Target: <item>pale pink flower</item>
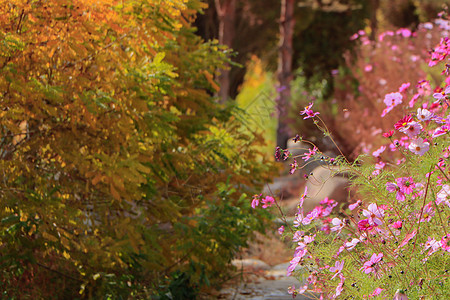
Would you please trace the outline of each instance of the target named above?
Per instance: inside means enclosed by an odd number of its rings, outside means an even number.
[[[356,200],[358,201],[354,203],[349,205],[349,209],[352,211],[353,210],[357,207],[361,206],[362,205],[362,201],[360,200]]]
[[[406,83],[404,83],[400,86],[399,91],[401,93],[405,91],[410,87],[410,83],[408,82]]]
[[[450,130],[450,126],[447,124],[444,125],[435,129],[432,135],[433,138],[435,138],[442,135],[447,134]]]
[[[339,218],[333,218],[332,221],[332,225],[333,223],[334,227],[331,227],[331,231],[335,231],[340,232],[345,225],[344,221],[343,223]]]
[[[383,218],[384,214],[384,210],[376,205],[375,203],[371,203],[368,207],[367,210],[363,210],[363,215],[368,218],[369,223],[372,225],[381,225],[382,223],[381,218]]]
[[[398,92],[393,92],[395,93],[390,93],[385,95],[384,102],[385,103],[387,107],[394,107],[402,103],[402,100],[403,96]]]
[[[426,250],[430,249],[428,253],[426,254],[429,256],[431,255],[442,247],[442,245],[441,241],[438,241],[433,238],[429,237],[426,243],[424,245],[424,250]]]
[[[369,295],[369,298],[374,297],[381,294],[381,292],[385,289],[383,289],[379,287],[375,289],[372,294]]]
[[[421,132],[423,127],[422,126],[420,123],[413,121],[408,123],[407,124],[407,125],[398,130],[412,138],[416,136]]]
[[[446,89],[439,93],[434,93],[433,96],[436,100],[436,102],[438,102],[442,100],[446,100],[445,99],[450,93],[450,86],[449,86],[445,88]]]
[[[340,295],[342,293],[345,279],[344,275],[341,273],[339,273],[340,281],[341,282],[337,285],[335,293],[332,297],[332,299],[334,299]]]
[[[374,253],[370,259],[369,261],[365,262],[363,267],[359,270],[363,270],[364,272],[364,273],[368,274],[376,271],[377,265],[379,264],[383,257],[383,253],[379,253],[378,255]]]
[[[408,300],[408,298],[403,290],[398,289],[395,294],[393,300]]]
[[[285,228],[282,224],[278,229],[278,232],[281,236],[284,232]]]
[[[387,146],[382,145],[384,146],[382,146],[378,149],[373,152],[372,155],[375,157],[379,157],[381,154],[382,153],[385,151],[386,147]]]
[[[419,222],[429,222],[431,219],[435,214],[435,213],[432,206],[432,202],[430,202],[426,205],[425,205],[423,210],[421,220],[420,218]],[[418,213],[417,216],[418,218],[420,215],[420,213]]]
[[[421,156],[429,150],[429,148],[430,144],[422,139],[423,138],[416,138],[418,139],[413,139],[408,148],[409,148],[410,151],[417,155]]]
[[[254,195],[252,199],[252,201],[251,205],[254,210],[259,204],[260,198],[263,195]]]
[[[360,240],[355,238],[353,238],[352,241],[348,242],[345,243],[345,246],[347,250],[351,250],[356,247],[357,244],[360,243]]]
[[[331,279],[335,278],[341,272],[343,268],[344,262],[344,260],[340,261],[336,261],[334,267],[330,267],[329,271],[333,273],[335,273],[334,274]]]
[[[450,202],[448,198],[450,195],[450,186],[448,185],[443,185],[441,189],[438,193],[436,197],[437,198],[436,203],[436,204],[440,205],[439,204],[444,202],[448,206],[450,207]]]

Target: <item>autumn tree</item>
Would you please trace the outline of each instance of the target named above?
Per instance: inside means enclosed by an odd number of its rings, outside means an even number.
[[[129,296],[149,297],[160,289],[166,279],[181,273],[189,281],[205,285],[224,276],[223,269],[254,229],[262,228],[257,216],[249,213],[249,196],[264,181],[269,167],[259,160],[254,134],[244,127],[242,113],[232,106],[224,110],[214,102],[209,93],[219,90],[213,76],[226,60],[219,46],[213,42],[205,43],[193,34],[192,23],[197,12],[205,7],[201,2],[181,0],[108,1],[68,0],[48,1],[0,0],[0,136],[0,198],[0,237],[2,270],[0,274],[4,295],[19,298],[89,298]]]

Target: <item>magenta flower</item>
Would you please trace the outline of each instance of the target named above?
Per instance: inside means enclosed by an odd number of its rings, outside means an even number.
[[[383,253],[379,253],[378,255],[374,253],[370,259],[369,261],[365,262],[363,267],[359,270],[363,270],[365,272],[363,273],[369,274],[376,271],[378,265],[382,259],[383,257]]]
[[[313,105],[313,103],[311,103],[306,107],[305,107],[303,111],[300,112],[300,115],[307,115],[302,119],[306,119],[314,117],[319,114],[321,113],[317,112],[313,112],[311,109]]]
[[[384,137],[389,138],[393,136],[394,132],[395,131],[391,130],[389,131],[388,131],[382,134],[383,136]]]
[[[413,139],[409,146],[408,147],[410,151],[417,155],[421,156],[429,150],[429,148],[430,144],[422,139],[423,138],[416,138],[418,139]]]
[[[297,169],[298,168],[298,164],[295,158],[294,159],[294,160],[292,164],[290,164],[290,170],[289,172],[291,175],[294,174],[294,173]]]
[[[399,91],[401,93],[407,90],[410,86],[410,82],[406,82],[408,83],[404,83],[400,86]]]
[[[413,181],[412,177],[400,177],[402,178],[397,178],[396,181],[400,191],[405,194],[410,194],[412,193],[415,186],[415,184]]]
[[[403,225],[401,220],[394,222],[392,225],[393,228],[397,229],[401,229]]]
[[[258,195],[254,195],[252,201],[251,205],[254,210],[259,204],[260,199],[262,195],[262,194]]]
[[[336,260],[335,265],[334,267],[330,267],[329,271],[333,273],[334,273],[334,274],[331,279],[335,278],[340,272],[341,274],[342,268],[343,270],[344,260],[341,261],[343,262],[337,261]]]
[[[374,226],[371,224],[370,224],[368,219],[363,219],[365,220],[360,220],[357,225],[359,229],[359,230],[364,231],[368,231],[372,229],[373,229]]]
[[[261,203],[263,203],[262,208],[265,208],[263,209],[270,207],[274,204],[275,200],[274,198],[270,196],[266,196],[265,198],[261,200]]]
[[[310,158],[316,154],[316,152],[318,149],[314,146],[312,150],[310,149],[308,149],[309,152],[303,155],[302,159],[306,161],[310,159]]]
[[[381,218],[384,216],[384,210],[376,205],[375,203],[371,203],[368,207],[367,210],[363,210],[363,215],[368,218],[369,223],[376,226],[382,224]]]
[[[408,116],[405,116],[401,119],[395,124],[394,123],[394,128],[397,130],[399,130],[404,127],[406,127],[408,123],[413,121],[412,116],[410,115],[406,115]]]

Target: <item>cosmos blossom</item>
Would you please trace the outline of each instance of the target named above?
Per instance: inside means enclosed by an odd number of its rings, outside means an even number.
[[[369,260],[370,261],[365,262],[363,266],[360,270],[362,270],[365,272],[363,273],[369,274],[376,271],[376,268],[384,256],[383,253],[376,254],[374,253]]]

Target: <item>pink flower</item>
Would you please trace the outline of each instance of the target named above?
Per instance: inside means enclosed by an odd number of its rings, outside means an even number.
[[[394,127],[396,130],[400,130],[401,128],[406,127],[408,123],[413,121],[413,120],[411,115],[406,115],[408,116],[405,116],[397,122],[394,126]]]
[[[414,186],[415,188],[415,184],[413,181],[412,177],[402,177],[396,179],[397,184],[401,192],[405,194],[411,194],[413,191]]]
[[[398,289],[395,294],[393,300],[408,300],[408,298],[403,290]]]
[[[254,195],[252,201],[251,205],[254,210],[259,204],[260,198],[263,195],[261,194],[259,195]]]
[[[423,138],[415,138],[417,139],[413,139],[408,148],[409,148],[410,151],[417,155],[421,156],[429,150],[429,148],[430,144],[422,139]]]
[[[381,294],[381,292],[385,289],[383,289],[379,287],[375,289],[373,293],[369,295],[369,298],[374,297],[380,294]]]
[[[442,90],[442,91],[438,93],[434,93],[433,96],[436,100],[437,102],[440,101],[445,100],[448,96],[450,93],[450,86],[449,86],[444,89],[446,90]]]
[[[354,203],[349,205],[349,209],[352,211],[353,210],[357,207],[361,206],[362,205],[362,201],[360,200],[356,200],[358,201]]]
[[[294,157],[294,160],[292,164],[290,164],[290,169],[289,173],[292,175],[297,170],[298,166],[296,159]]]
[[[283,225],[278,228],[278,232],[281,236],[284,232],[285,228]]]
[[[400,221],[397,221],[392,224],[393,228],[397,229],[401,229],[403,225],[402,222],[403,221],[398,220]]]
[[[335,278],[340,272],[341,274],[342,268],[343,270],[344,260],[341,261],[343,262],[337,261],[336,260],[335,265],[334,267],[330,267],[329,271],[333,273],[334,273],[334,274],[331,279]]]
[[[376,205],[375,203],[371,203],[368,207],[367,210],[363,210],[363,215],[368,218],[369,223],[376,226],[382,224],[381,218],[384,216],[384,210]]]
[[[389,138],[393,136],[394,132],[395,131],[391,130],[382,134],[383,136],[384,137]]]
[[[442,245],[441,241],[438,241],[433,238],[429,237],[426,243],[424,245],[424,250],[426,250],[430,249],[430,251],[426,254],[429,256],[431,255],[442,247]]]
[[[352,241],[348,242],[345,243],[345,247],[347,250],[351,250],[355,247],[356,247],[357,244],[360,243],[360,240],[355,238],[353,238]]]
[[[399,91],[401,93],[405,91],[410,87],[410,83],[408,82],[406,83],[404,83],[400,86]]]
[[[368,72],[372,71],[373,67],[371,64],[369,64],[365,66],[364,69],[365,72]]]
[[[385,103],[387,107],[394,107],[402,103],[402,100],[403,96],[398,92],[393,92],[395,93],[390,93],[385,95],[384,103]]]
[[[307,115],[302,119],[306,119],[314,117],[319,114],[321,113],[317,112],[314,113],[311,109],[313,105],[313,103],[311,103],[306,107],[305,107],[303,111],[300,112],[300,115]]]
[[[447,124],[444,125],[440,127],[436,128],[432,135],[433,138],[446,134],[450,131],[450,126]]]
[[[400,190],[400,188],[397,184],[389,182],[386,183],[386,188],[388,192],[397,192],[396,197],[397,200],[400,201],[404,201],[405,199],[404,193]]]
[[[448,198],[450,195],[450,186],[448,185],[443,185],[441,189],[438,193],[436,197],[437,198],[436,203],[438,205],[443,202],[449,206],[450,208],[450,203]]]
[[[403,127],[398,130],[412,138],[418,135],[421,131],[423,127],[422,126],[420,123],[413,121],[408,123]]]
[[[340,281],[341,282],[337,285],[335,293],[332,297],[332,299],[334,299],[340,295],[342,293],[345,279],[344,275],[341,273],[339,273]]]
[[[450,234],[448,234],[442,237],[440,242],[441,244],[442,249],[448,252],[450,252],[450,247],[449,243],[450,239]]]
[[[263,209],[270,207],[274,204],[275,200],[274,198],[270,196],[266,196],[265,198],[260,201],[263,203],[262,208],[265,208]]]
[[[432,202],[430,202],[426,205],[425,205],[423,210],[421,220],[420,218],[419,222],[429,222],[431,219],[435,214],[435,213],[432,206]],[[420,213],[418,213],[417,216],[418,218],[420,215]]]
[[[369,231],[375,227],[371,224],[370,224],[368,219],[363,219],[365,220],[360,220],[357,225],[360,230],[363,231]]]
[[[331,228],[331,231],[335,231],[340,232],[345,225],[344,221],[343,223],[339,218],[333,218],[332,220],[332,224],[335,226]]]
[[[385,151],[386,147],[387,146],[382,146],[371,154],[375,157],[379,157],[381,154],[382,153]]]
[[[369,261],[365,262],[363,267],[359,270],[364,270],[364,273],[368,274],[376,271],[377,266],[380,261],[381,261],[383,257],[383,253],[379,253],[378,255],[374,253],[370,259]]]

